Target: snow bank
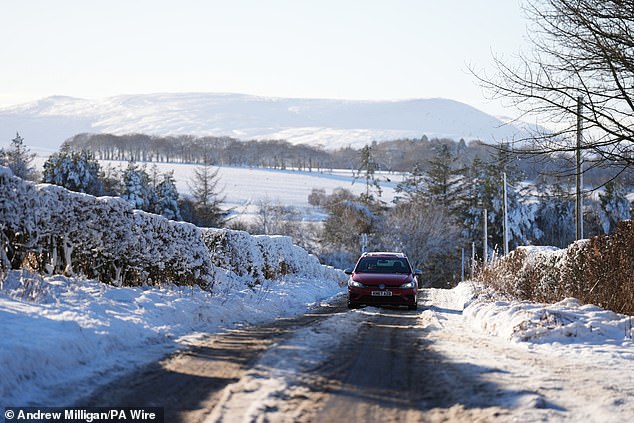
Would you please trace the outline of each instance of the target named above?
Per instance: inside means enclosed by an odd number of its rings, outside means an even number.
[[[342,291],[336,280],[314,280],[290,274],[276,281],[266,281],[254,289],[235,283],[221,294],[209,292],[198,287],[116,287],[95,281],[61,276],[44,277],[23,270],[10,272],[0,293],[0,332],[3,346],[0,350],[0,404],[5,405],[69,405],[86,395],[99,384],[107,382],[134,368],[156,360],[177,349],[186,347],[190,338],[248,323],[255,323],[300,313],[313,305]]]
[[[485,332],[498,336],[517,341],[573,343],[579,342],[596,344],[619,343],[627,342],[632,344],[632,317],[618,314],[593,305],[582,305],[577,299],[569,298],[554,304],[541,304],[525,302],[506,302],[502,301],[486,303],[477,302],[464,309],[465,316],[473,320]]]
[[[629,359],[634,359],[633,320],[631,316],[616,313],[591,304],[584,305],[576,298],[568,298],[553,304],[534,303],[526,301],[503,301],[492,298],[492,293],[476,283],[463,282],[456,288],[456,293],[464,303],[463,315],[473,326],[486,333],[516,342],[574,344],[585,346],[596,345],[624,347],[619,354]]]

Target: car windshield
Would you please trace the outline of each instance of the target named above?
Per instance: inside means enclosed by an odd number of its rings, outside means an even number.
[[[399,273],[408,274],[412,272],[406,258],[393,258],[371,257],[363,257],[358,263],[355,270],[356,273],[382,273],[380,274]]]

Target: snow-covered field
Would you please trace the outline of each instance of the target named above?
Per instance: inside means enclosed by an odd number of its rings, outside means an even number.
[[[323,189],[330,195],[334,189],[341,188],[347,189],[358,195],[365,191],[366,187],[363,179],[355,179],[352,170],[334,170],[330,172],[316,172],[238,167],[219,167],[219,185],[225,198],[225,207],[237,208],[238,213],[250,206],[256,206],[261,202],[294,207],[305,210],[313,207],[308,204],[308,197],[313,189]],[[163,173],[173,170],[178,192],[185,195],[190,193],[190,186],[195,165],[172,163],[157,163],[158,172]],[[394,189],[403,176],[399,174],[390,174],[377,172],[376,176],[380,181],[383,190],[382,199],[390,203],[394,196]],[[128,162],[103,162],[102,166],[109,164],[117,168],[126,167]],[[147,163],[148,173],[153,164]]]
[[[303,215],[305,220],[323,220],[323,213],[308,204],[308,197],[313,189],[324,189],[328,195],[338,188],[347,189],[358,195],[366,191],[363,179],[355,179],[353,170],[336,169],[326,172],[264,169],[243,167],[219,167],[219,188],[224,199],[222,208],[233,210],[234,215],[242,215],[247,218],[256,214],[260,205],[279,205],[294,207]],[[173,171],[177,189],[180,195],[189,195],[195,165],[175,163],[156,163],[159,174]],[[376,172],[383,191],[381,199],[389,203],[393,200],[396,186],[403,178],[402,174]],[[125,169],[128,162],[100,161],[102,168]],[[34,164],[40,171],[48,156],[39,154]],[[149,172],[155,163],[139,163]]]

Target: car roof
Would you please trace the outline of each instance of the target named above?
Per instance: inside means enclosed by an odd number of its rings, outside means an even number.
[[[406,258],[405,254],[404,253],[396,252],[366,252],[361,255],[361,258],[366,257],[391,257]]]

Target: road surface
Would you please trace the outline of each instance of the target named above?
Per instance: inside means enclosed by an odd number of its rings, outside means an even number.
[[[348,311],[343,297],[296,318],[282,319],[270,324],[233,330],[225,333],[198,337],[191,347],[103,387],[77,404],[83,406],[165,406],[166,422],[327,422],[334,421],[419,422],[597,421],[598,416],[606,422],[605,407],[612,407],[615,387],[610,385],[608,370],[570,358],[543,356],[532,350],[475,332],[462,318],[462,305],[448,290],[422,290],[417,311],[372,307]],[[622,409],[612,421],[623,421]],[[629,399],[634,392],[624,392]]]

